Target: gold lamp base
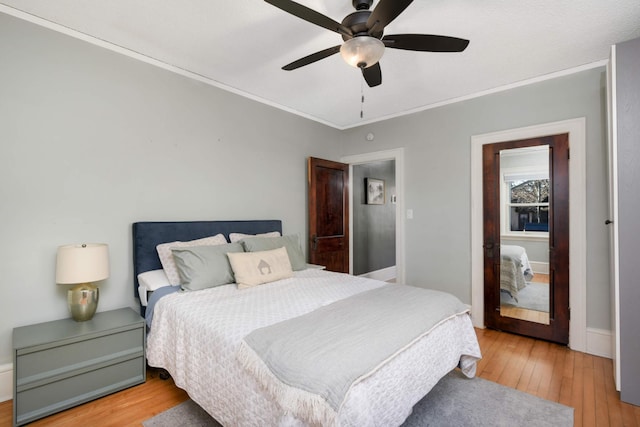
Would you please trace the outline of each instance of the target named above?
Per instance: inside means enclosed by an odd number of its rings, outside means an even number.
[[[76,321],[81,322],[89,320],[94,316],[98,305],[99,297],[99,289],[95,286],[88,283],[76,285],[68,291],[68,305],[72,318]]]

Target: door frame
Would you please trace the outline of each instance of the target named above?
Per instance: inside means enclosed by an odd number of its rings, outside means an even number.
[[[363,164],[379,161],[390,160],[395,160],[395,180],[397,200],[396,205],[396,281],[399,283],[405,283],[405,253],[404,249],[405,237],[405,187],[404,178],[405,174],[404,153],[404,148],[394,149],[374,152],[347,156],[343,156],[340,160],[340,162],[349,164],[349,186],[353,189],[353,166]],[[349,241],[350,264],[349,269],[350,273],[353,273],[353,233],[350,232]],[[353,213],[353,191],[349,199],[349,210]],[[353,214],[349,218],[349,228],[353,231]]]
[[[569,203],[570,249],[569,284],[570,304],[569,347],[575,350],[585,352],[587,343],[586,307],[586,130],[586,118],[579,118],[471,136],[471,248],[472,318],[474,327],[485,328],[484,315],[483,237],[483,182],[482,149],[483,145],[506,141],[526,139],[565,133],[569,134],[570,159],[569,172]]]

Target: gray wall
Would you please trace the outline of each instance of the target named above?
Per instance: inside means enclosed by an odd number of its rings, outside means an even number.
[[[607,217],[606,126],[606,80],[604,66],[594,69],[409,115],[344,131],[343,156],[405,147],[406,208],[414,210],[414,219],[406,221],[406,279],[409,284],[432,287],[452,292],[467,303],[471,302],[470,170],[471,136],[586,116],[587,232],[587,284],[587,327],[610,330],[609,259],[609,243],[604,221]],[[376,136],[374,141],[366,141],[365,136],[370,131]],[[469,70],[469,78],[473,78],[473,70]]]
[[[55,259],[57,246],[68,243],[108,242],[111,256],[111,276],[102,284],[99,311],[137,305],[132,292],[131,223],[142,220],[248,219],[282,219],[285,233],[306,234],[306,157],[337,159],[338,131],[43,28],[0,13],[0,240],[1,295],[0,300],[0,364],[11,362],[11,336],[13,327],[67,317],[66,286],[55,286]]]
[[[353,274],[359,275],[395,266],[396,242],[396,205],[390,201],[395,192],[395,160],[389,160],[353,166],[353,184],[352,190],[353,204],[353,230],[351,230],[353,238]],[[365,177],[385,180],[385,203],[381,205],[366,205]]]

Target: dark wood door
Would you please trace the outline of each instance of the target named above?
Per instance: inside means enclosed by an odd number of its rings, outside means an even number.
[[[484,237],[484,277],[485,323],[488,327],[561,343],[567,345],[569,336],[569,157],[568,133],[553,136],[491,144],[483,146],[483,193]],[[501,238],[500,215],[500,150],[537,146],[549,145],[549,175],[550,181],[549,198],[549,324],[537,323],[501,315],[500,298],[500,269],[501,257],[500,246]]]
[[[326,270],[349,273],[349,166],[342,163],[315,158],[308,158],[308,167],[309,252],[310,263],[325,266]]]

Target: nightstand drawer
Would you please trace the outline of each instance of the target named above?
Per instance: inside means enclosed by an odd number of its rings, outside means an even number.
[[[42,417],[42,416],[80,404],[121,389],[144,382],[145,358],[141,356],[136,358],[100,368],[92,370],[57,381],[46,383],[33,387],[29,386],[17,391],[17,424],[23,424]]]
[[[17,355],[19,362],[16,368],[16,375],[18,386],[22,384],[40,380],[44,377],[63,375],[67,372],[94,365],[119,356],[129,354],[139,355],[143,353],[144,330],[138,327],[137,328],[94,338],[60,345],[44,345],[18,350]]]

